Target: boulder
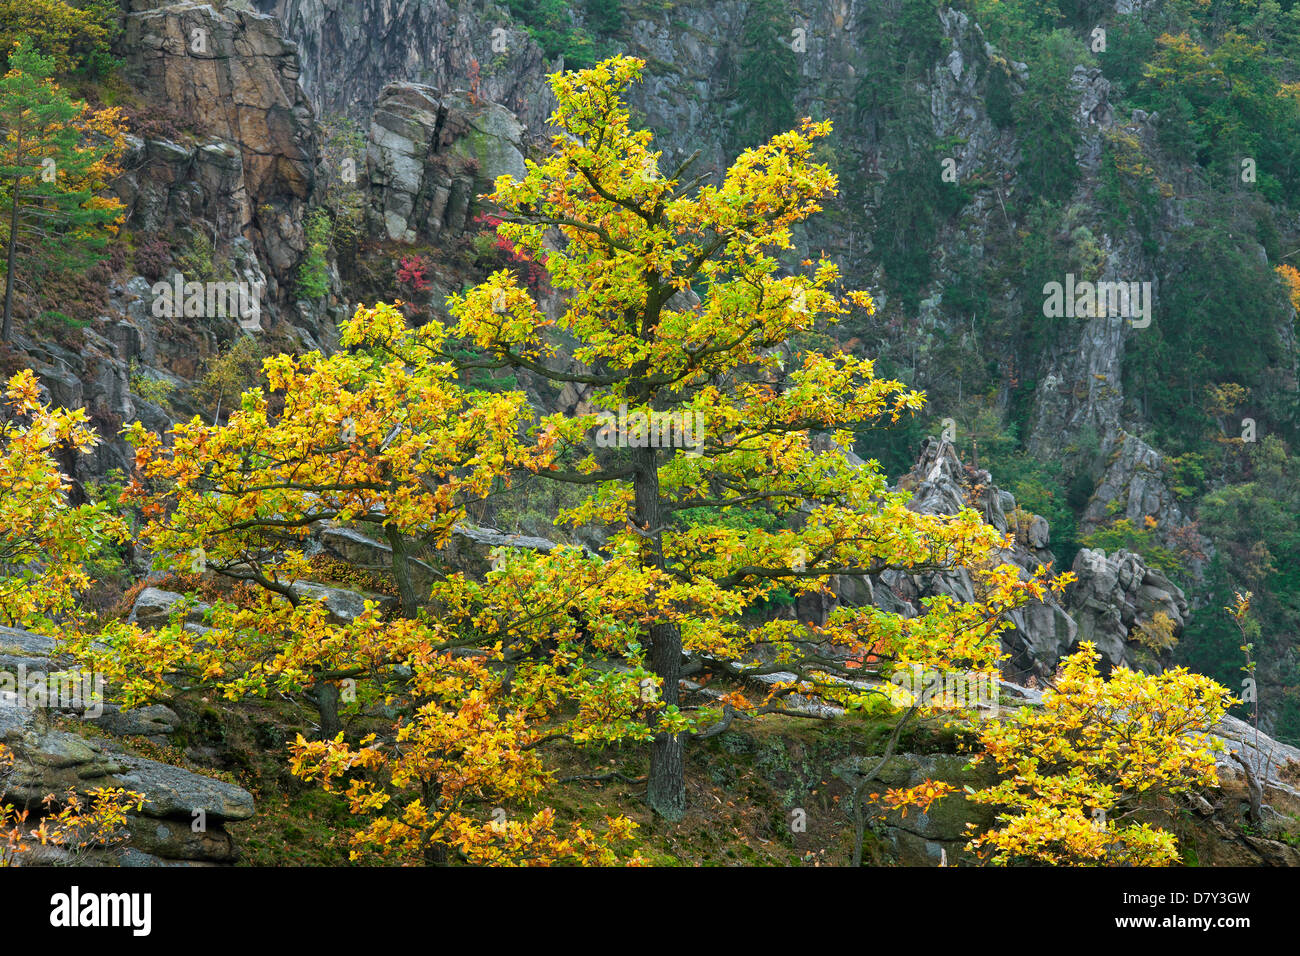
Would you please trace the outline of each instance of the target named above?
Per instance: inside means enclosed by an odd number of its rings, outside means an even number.
[[[312,109],[298,83],[300,67],[297,49],[282,37],[276,19],[258,13],[185,2],[150,8],[138,1],[126,19],[123,47],[128,53],[125,70],[130,78],[187,126],[233,147],[239,156],[219,144],[212,160],[217,165],[241,163],[253,203],[305,200],[311,192],[316,145]]]
[[[389,545],[352,529],[326,522],[316,537],[326,553],[356,567],[391,577],[392,567],[392,550]],[[441,575],[429,562],[408,556],[408,565],[413,583],[418,593],[427,594]]]
[[[131,827],[131,849],[161,859],[225,862],[233,862],[237,857],[237,849],[229,833],[222,827],[205,827],[196,831],[192,823],[183,820],[134,818]]]
[[[397,600],[391,596],[365,593],[308,582],[294,582],[293,589],[298,595],[311,600],[319,600],[324,603],[332,618],[341,623],[347,623],[361,616],[365,610],[365,602],[370,601],[377,603],[382,611],[387,611],[396,606]]]
[[[555,542],[543,538],[466,525],[457,525],[446,548],[438,553],[439,563],[444,564],[452,571],[458,571],[475,576],[481,576],[492,569],[493,554],[497,548],[549,552],[558,546]]]
[[[159,743],[175,732],[180,723],[180,717],[169,707],[162,704],[149,705],[137,708],[125,709],[111,702],[104,702],[102,713],[97,717],[86,717],[87,722],[103,731],[118,736],[143,736]]]
[[[169,622],[173,607],[185,598],[182,594],[148,586],[137,596],[127,620],[144,628],[155,628],[164,626]],[[202,603],[195,603],[188,612],[186,618],[188,623],[201,625],[210,606]]]
[[[16,695],[0,692],[0,740],[14,756],[13,766],[0,776],[0,795],[6,802],[39,810],[50,793],[60,799],[69,789],[84,795],[97,788],[122,788],[143,794],[145,800],[140,813],[130,813],[128,823],[132,847],[151,858],[229,863],[237,853],[223,824],[250,818],[254,812],[253,796],[238,786],[180,768],[130,754],[108,743],[50,727],[47,713],[23,707]],[[157,710],[152,715],[156,722],[165,716]]]
[[[167,764],[119,752],[113,756],[120,769],[113,775],[108,786],[120,786],[143,793],[146,798],[142,811],[145,816],[162,819],[179,818],[188,826],[198,813],[204,814],[208,821],[238,821],[250,818],[254,812],[253,795],[233,784],[207,777]]]
[[[0,627],[0,671],[16,672],[21,665],[29,671],[38,670],[49,670],[49,659],[56,649],[55,641],[52,637],[10,627]]]

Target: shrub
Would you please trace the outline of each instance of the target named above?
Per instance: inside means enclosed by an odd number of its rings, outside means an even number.
[[[1154,519],[1148,516],[1146,526],[1139,530],[1130,518],[1119,518],[1087,535],[1083,539],[1084,546],[1109,552],[1125,549],[1142,555],[1148,565],[1171,575],[1181,575],[1184,571],[1183,563],[1174,551],[1158,542],[1156,535]]]
[[[329,293],[329,276],[328,255],[331,243],[331,222],[328,212],[323,209],[317,209],[308,216],[305,229],[307,242],[307,251],[299,267],[298,278],[298,291],[301,296],[308,299],[319,299]]]
[[[134,256],[134,267],[137,272],[152,282],[156,282],[161,278],[172,261],[172,246],[168,240],[161,238],[149,239],[137,247]]]
[[[76,6],[57,0],[0,0],[0,55],[6,56],[18,41],[28,38],[36,50],[53,57],[56,71],[60,74],[80,72],[93,77],[101,77],[117,65],[109,52],[110,41],[118,31],[116,3],[105,0],[85,0]]]

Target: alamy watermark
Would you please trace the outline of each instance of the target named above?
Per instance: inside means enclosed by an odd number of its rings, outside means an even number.
[[[103,674],[83,671],[78,668],[48,674],[42,671],[28,671],[25,665],[20,663],[16,671],[0,671],[0,695],[12,695],[20,708],[31,710],[55,709],[80,713],[86,719],[96,719],[104,713],[105,679]]]
[[[943,671],[923,668],[920,664],[913,664],[910,668],[897,670],[890,675],[891,691],[891,703],[897,707],[908,707],[916,704],[928,708],[942,710],[955,710],[982,709],[997,714],[1000,694],[1000,680],[997,674],[979,672]]]
[[[704,415],[701,411],[647,412],[639,410],[629,414],[626,404],[620,404],[618,412],[604,411],[598,413],[599,425],[595,440],[596,447],[665,448],[684,448],[691,457],[702,455],[705,435]]]
[[[261,327],[261,299],[265,286],[265,282],[253,283],[245,281],[187,281],[178,272],[171,283],[159,281],[150,289],[153,296],[152,312],[155,317],[177,317],[194,318],[237,317],[242,328],[249,331],[258,331]]]
[[[1073,273],[1067,273],[1064,283],[1053,281],[1044,284],[1043,316],[1055,318],[1063,317],[1070,318],[1121,317],[1130,319],[1132,326],[1137,329],[1147,328],[1151,323],[1152,299],[1151,282],[1077,281]]]

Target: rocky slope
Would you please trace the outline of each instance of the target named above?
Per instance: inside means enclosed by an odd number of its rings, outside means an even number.
[[[157,308],[152,290],[157,280],[244,282],[259,301],[258,333],[309,349],[335,341],[339,303],[298,301],[296,274],[306,246],[304,220],[315,189],[318,137],[313,111],[299,84],[299,59],[274,19],[256,13],[192,3],[166,4],[135,0],[127,7],[122,45],[125,76],[148,119],[136,125],[112,189],[125,208],[124,232],[135,247],[137,264],[146,250],[165,257],[152,276],[118,272],[108,282],[106,308],[84,332],[80,349],[35,336],[19,336],[16,344],[27,352],[53,400],[67,407],[87,407],[107,441],[92,457],[68,461],[79,483],[130,464],[130,450],[115,436],[121,424],[138,419],[155,426],[197,410],[178,392],[176,408],[164,409],[146,383],[159,381],[172,390],[195,381],[214,357],[242,333],[234,317],[181,317]],[[187,266],[177,256],[182,249],[201,251]]]
[[[130,0],[122,48],[128,81],[158,122],[136,130],[114,191],[127,207],[127,230],[135,236],[204,237],[220,270],[265,291],[261,340],[300,349],[334,346],[336,324],[363,285],[330,261],[328,296],[301,299],[299,275],[309,244],[305,223],[336,174],[322,165],[322,116],[347,115],[366,131],[358,178],[367,252],[384,265],[408,250],[453,250],[475,231],[476,198],[498,174],[518,174],[552,107],[542,77],[557,65],[500,7],[482,3],[292,0],[207,4]],[[1041,459],[1077,456],[1081,435],[1096,438],[1086,469],[1095,488],[1080,517],[1085,530],[1118,516],[1153,525],[1162,539],[1192,530],[1192,517],[1171,489],[1163,453],[1148,443],[1123,384],[1124,359],[1143,333],[1122,317],[1083,318],[1038,353],[1018,359],[1034,388],[1026,446]],[[25,800],[68,785],[132,785],[150,797],[123,861],[231,862],[236,853],[224,825],[252,815],[252,796],[232,785],[132,754],[114,737],[170,738],[178,718],[166,710],[104,714],[101,738],[42,722],[12,700],[0,699],[0,736],[21,758],[8,793]],[[929,347],[943,338],[965,339],[969,317],[943,299],[957,266],[946,251],[963,247],[991,255],[1006,220],[1022,144],[987,114],[992,71],[1007,69],[1014,88],[1029,81],[1024,64],[1006,63],[967,14],[945,8],[937,14],[942,47],[915,90],[929,103],[926,135],[951,142],[958,177],[988,183],[937,231],[934,272],[909,333],[916,384],[930,385]],[[182,271],[174,257],[157,275],[118,273],[110,284],[105,310],[77,348],[31,336],[18,338],[56,404],[89,408],[106,436],[136,418],[155,429],[198,410],[183,394],[166,406],[141,388],[141,379],[191,385],[213,357],[244,333],[230,320],[159,318],[154,307],[153,279],[169,281]],[[798,110],[831,117],[853,137],[839,147],[839,171],[849,187],[819,227],[815,244],[843,263],[848,283],[880,289],[879,259],[871,239],[883,193],[908,186],[897,177],[907,137],[855,115],[855,88],[869,67],[860,22],[867,5],[836,0],[801,11],[795,22],[808,41],[799,58]],[[691,3],[629,9],[620,42],[649,62],[646,81],[633,91],[633,106],[658,133],[671,161],[699,148],[702,169],[717,173],[731,155],[728,112],[746,3]],[[1134,552],[1084,549],[1071,567],[1078,580],[1061,603],[1049,600],[1017,611],[1004,640],[1009,680],[1042,679],[1081,641],[1094,641],[1108,665],[1158,670],[1168,657],[1139,638],[1161,614],[1180,635],[1196,602]],[[947,514],[972,506],[1017,541],[1002,557],[1029,572],[1052,561],[1052,530],[1045,518],[1024,511],[989,471],[964,464],[950,442],[930,440],[902,481],[918,510]],[[1118,114],[1101,71],[1078,69],[1070,79],[1082,174],[1073,198],[1082,204],[1096,187],[1104,137],[1117,129],[1150,144],[1155,130],[1152,116]],[[841,584],[810,614],[824,614],[833,603],[874,604],[911,615],[930,594],[972,595],[968,575],[889,575]],[[1282,772],[1300,755],[1230,719],[1218,731],[1248,761],[1281,814],[1297,811],[1295,783]],[[415,577],[428,580],[435,562],[479,574],[494,547],[549,548],[546,539],[466,527],[446,555],[423,555]],[[1083,214],[1103,280],[1152,275],[1154,265],[1135,233],[1103,227]],[[358,566],[384,566],[386,546],[343,528],[331,528],[315,544],[321,551]],[[1219,843],[1240,848],[1209,855],[1220,862],[1297,862],[1284,844],[1254,845],[1222,830],[1212,806],[1203,816]],[[52,648],[44,639],[16,631],[0,638],[0,664],[47,667]],[[447,256],[435,265],[421,307],[434,310],[473,273]],[[69,464],[82,482],[131,462],[127,447],[112,437],[94,456]],[[920,821],[919,861],[956,839],[949,822]],[[859,345],[897,351],[899,338],[884,325],[902,306],[882,293],[882,324]],[[901,786],[935,771],[936,756],[911,754],[886,781]],[[142,625],[160,621],[174,596],[147,588],[133,610]],[[1005,315],[1037,309],[1008,278],[991,306]],[[539,410],[573,410],[583,401],[577,392],[547,394],[524,383]],[[355,614],[361,597],[323,581],[318,587],[338,616]],[[1239,761],[1223,765],[1229,804],[1249,786]],[[202,834],[188,827],[197,810],[212,822]],[[1170,199],[1163,213],[1175,221],[1183,211]]]
[[[365,118],[368,143],[357,175],[367,234],[394,247],[452,249],[473,229],[475,198],[497,175],[521,173],[528,132],[542,122],[545,63],[532,41],[493,6],[280,0],[260,14],[245,4],[208,5],[133,0],[126,18],[126,74],[147,102],[174,122],[174,139],[136,135],[116,190],[128,208],[128,228],[142,236],[180,228],[211,237],[213,250],[235,274],[266,289],[267,307],[260,332],[306,348],[330,345],[345,299],[296,300],[297,276],[306,246],[304,215],[324,194],[317,111],[343,110]],[[1081,518],[1086,527],[1119,513],[1162,530],[1183,529],[1189,521],[1164,478],[1160,453],[1123,428],[1121,368],[1126,339],[1140,333],[1121,319],[1094,318],[1044,356],[1030,448],[1052,457],[1085,428],[1099,434],[1097,487]],[[149,279],[134,275],[112,284],[110,308],[80,354],[50,342],[27,342],[54,401],[94,409],[106,423],[141,419],[156,429],[177,413],[193,413],[181,400],[169,411],[137,393],[131,372],[182,383],[195,379],[204,363],[240,333],[231,321],[157,319]],[[726,100],[733,43],[746,12],[744,4],[682,5],[672,14],[632,10],[625,28],[627,48],[652,62],[633,99],[672,153],[700,146],[706,168],[720,169],[728,152],[713,107]],[[1097,641],[1111,663],[1138,661],[1129,635],[1161,607],[1180,631],[1189,609],[1184,594],[1136,555],[1105,556],[1083,551],[1075,562],[1074,608],[1036,607],[1020,612],[1008,649],[1018,675],[1046,670],[1082,636]],[[965,13],[943,9],[938,16],[946,51],[925,74],[934,135],[956,137],[958,173],[1011,175],[1018,149],[1012,135],[991,122],[984,104],[996,52]],[[988,474],[968,474],[950,447],[931,446],[908,478],[921,509],[948,512],[972,502],[1000,529],[1013,528],[1023,543],[1009,558],[1028,570],[1051,559],[1046,521],[1021,512]],[[798,21],[809,40],[800,60],[800,106],[845,113],[863,52],[852,5],[825,4]],[[1095,167],[1101,136],[1119,122],[1108,102],[1108,83],[1097,71],[1080,70],[1072,77],[1084,170]],[[830,215],[819,241],[843,254],[849,281],[877,278],[859,273],[873,258],[852,236],[870,231],[871,204]],[[983,192],[948,229],[953,242],[980,243],[989,236],[1000,194]],[[907,609],[936,588],[966,594],[970,581],[877,581],[873,594]],[[1134,242],[1102,236],[1109,269],[1119,276],[1145,272]],[[77,463],[81,479],[130,463],[126,446],[111,440],[93,459]],[[468,277],[436,262],[424,306],[434,309]],[[888,170],[890,150],[905,145],[869,132],[853,146]],[[952,325],[937,291],[922,303],[922,324]],[[531,394],[545,411],[577,407],[581,395]],[[487,57],[501,23],[513,60]],[[1129,117],[1136,134],[1147,136],[1144,117]],[[331,284],[343,293],[336,269]]]

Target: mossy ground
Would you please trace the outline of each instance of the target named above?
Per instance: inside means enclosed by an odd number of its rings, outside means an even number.
[[[623,814],[637,822],[634,840],[622,848],[656,866],[743,865],[758,866],[845,865],[851,860],[853,837],[849,785],[834,772],[838,763],[879,752],[891,729],[886,719],[853,716],[829,722],[784,716],[734,724],[734,729],[688,748],[686,772],[688,812],[681,822],[670,825],[653,814],[644,802],[644,776],[649,766],[645,748],[629,746],[589,749],[566,746],[553,753],[556,783],[536,805],[506,808],[509,813],[529,814],[544,805],[555,808],[558,820],[600,828],[607,816]],[[289,741],[298,728],[263,714],[249,722],[257,708],[240,704],[245,713],[228,723],[223,746],[242,749],[240,783],[256,795],[257,817],[229,828],[242,849],[241,864],[258,866],[339,865],[348,862],[348,835],[355,824],[342,801],[290,776],[284,749],[262,747],[269,736]],[[906,734],[902,743],[911,751],[951,750],[952,734],[935,725]],[[892,862],[890,847],[868,831],[866,859],[881,863]]]
[[[639,824],[632,841],[620,849],[659,866],[836,866],[850,863],[854,839],[850,783],[854,769],[882,753],[893,726],[893,716],[862,714],[825,721],[778,715],[734,723],[726,733],[688,746],[686,768],[688,813],[680,823],[667,823],[653,814],[643,800],[648,751],[640,745],[587,749],[564,745],[550,755],[556,782],[535,805],[506,807],[508,814],[530,814],[543,806],[553,807],[561,824],[576,822],[600,830],[606,817],[623,814]],[[349,814],[344,801],[292,776],[288,767],[288,747],[297,734],[312,735],[314,712],[287,701],[212,702],[201,698],[175,703],[183,724],[165,745],[140,737],[116,741],[138,754],[238,784],[255,794],[257,815],[228,827],[240,850],[240,866],[336,866],[349,864],[349,836],[359,822]],[[1174,830],[1188,865],[1259,864],[1248,844],[1259,837],[1242,820],[1246,794],[1227,780],[1218,798],[1227,827],[1199,820],[1172,800],[1150,822]],[[880,771],[879,786],[905,786],[922,764],[929,775],[956,783],[977,782],[964,771],[970,733],[942,719],[912,727],[899,739],[899,755]],[[891,839],[877,817],[864,836],[864,862],[875,865],[926,864],[926,839],[906,833],[920,823],[904,819],[901,844]],[[956,796],[935,803],[926,818],[927,833],[961,834],[967,821],[990,813]],[[1295,821],[1279,838],[1290,846],[1300,842],[1300,802],[1296,803]],[[945,841],[951,862],[961,862],[960,841]],[[94,733],[80,721],[72,721],[67,729]],[[370,728],[357,721],[348,730],[359,734]]]

